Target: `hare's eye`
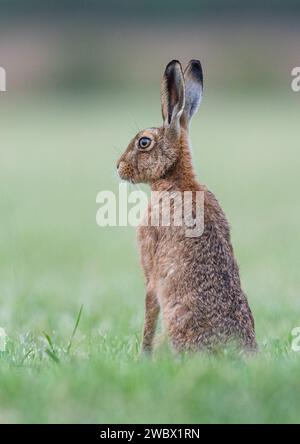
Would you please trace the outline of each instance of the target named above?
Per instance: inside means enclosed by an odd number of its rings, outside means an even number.
[[[150,145],[152,141],[150,138],[146,137],[142,137],[141,140],[140,138],[138,144],[140,149],[147,149]]]

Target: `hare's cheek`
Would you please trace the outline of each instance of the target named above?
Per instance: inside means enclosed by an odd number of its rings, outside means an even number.
[[[144,154],[140,156],[139,155],[138,164],[138,169],[139,173],[143,173],[146,174],[151,170],[153,166],[153,162],[149,154]]]

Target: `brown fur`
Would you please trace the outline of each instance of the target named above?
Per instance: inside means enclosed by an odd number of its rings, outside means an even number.
[[[183,75],[179,62],[173,60],[166,68],[162,84],[162,106],[164,125],[160,128],[151,128],[141,132],[132,140],[117,164],[121,178],[134,182],[150,183],[152,191],[201,191],[205,192],[204,203],[204,231],[201,237],[186,237],[184,227],[140,226],[138,232],[141,260],[146,279],[145,321],[142,347],[144,351],[151,351],[159,312],[162,311],[163,322],[168,336],[174,348],[179,351],[209,349],[232,340],[237,340],[240,346],[246,349],[256,349],[256,344],[253,318],[246,297],[241,288],[238,266],[234,257],[228,222],[215,196],[196,180],[191,157],[188,136],[188,126],[192,115],[198,107],[202,91],[202,69],[199,61],[191,61]],[[138,141],[145,136],[152,140],[150,148],[144,152],[138,148]],[[146,217],[150,218],[152,208],[150,203]]]

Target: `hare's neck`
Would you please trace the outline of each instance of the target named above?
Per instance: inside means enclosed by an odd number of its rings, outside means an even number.
[[[184,133],[181,138],[180,145],[180,153],[179,157],[177,161],[170,171],[166,175],[166,176],[152,183],[151,186],[152,191],[166,191],[170,190],[183,191],[191,191],[199,189],[199,183],[197,182],[193,166],[192,161],[191,153],[187,136]]]

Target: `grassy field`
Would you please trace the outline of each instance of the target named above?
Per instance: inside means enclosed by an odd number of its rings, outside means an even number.
[[[16,99],[8,94],[1,97],[0,174],[0,326],[6,330],[8,341],[6,351],[0,354],[0,422],[96,422],[221,423],[235,422],[300,422],[300,353],[291,351],[291,330],[300,324],[299,227],[300,223],[299,190],[300,147],[299,142],[299,96],[288,92],[277,95],[227,95],[208,92],[199,115],[194,119],[192,133],[196,168],[200,179],[217,195],[231,223],[234,247],[240,266],[242,282],[254,314],[260,351],[256,357],[248,360],[228,352],[216,357],[200,355],[176,357],[164,345],[151,361],[139,358],[140,336],[143,320],[144,290],[133,228],[99,228],[96,224],[96,195],[101,190],[118,190],[118,179],[115,172],[115,160],[139,127],[160,124],[159,95],[143,92],[133,95],[107,93],[92,97],[35,97]],[[82,303],[83,309],[74,338],[68,346]]]

